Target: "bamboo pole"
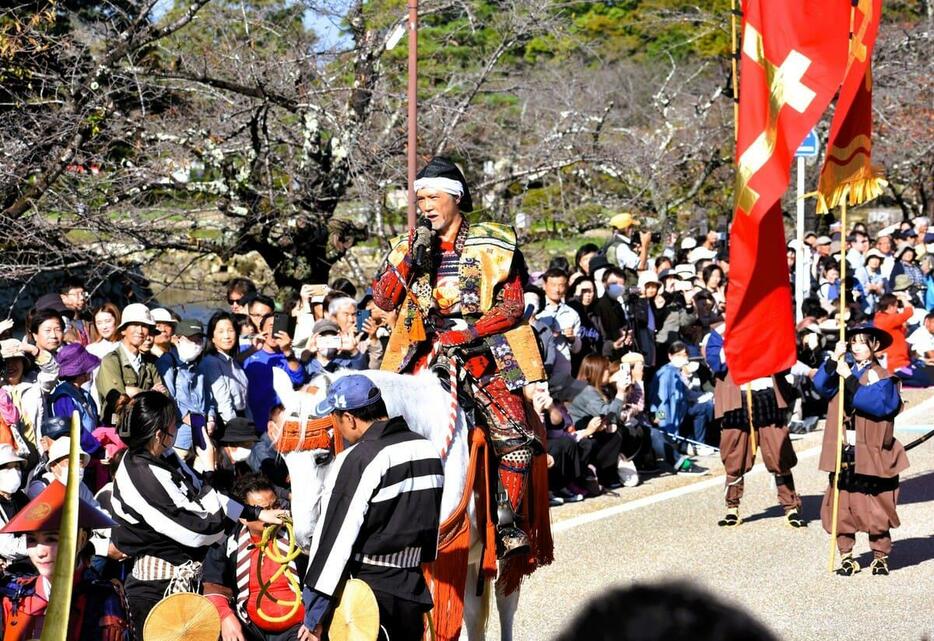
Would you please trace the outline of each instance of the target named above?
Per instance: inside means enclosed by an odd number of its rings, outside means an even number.
[[[838,524],[839,500],[839,479],[842,463],[842,451],[844,436],[843,422],[845,413],[844,400],[844,391],[845,379],[840,375],[839,380],[837,398],[838,407],[835,470],[833,481],[832,519],[830,549],[828,564],[829,571],[833,573],[836,554],[836,543]],[[840,286],[838,320],[840,345],[846,345],[845,290],[846,292],[844,281],[846,274],[845,238],[847,229],[846,216],[847,211],[846,198],[840,202],[841,212]],[[841,358],[845,358],[845,350]]]
[[[748,386],[746,390],[747,402],[747,409],[750,431],[749,443],[753,458],[756,454],[757,448],[756,430],[754,424],[753,400],[751,383],[747,383]]]
[[[417,50],[417,30],[418,0],[408,0],[408,50],[407,127],[407,175],[408,189],[407,222],[410,231],[414,229],[416,224],[416,198],[414,187],[417,170],[417,70],[418,63]]]
[[[731,59],[733,100],[734,122],[734,141],[738,141],[739,94],[738,96],[738,54],[737,15],[737,0],[731,0]]]
[[[58,550],[53,572],[52,590],[40,641],[67,641],[69,630],[69,614],[71,610],[77,550],[79,499],[79,484],[78,473],[80,466],[79,460],[80,424],[78,412],[74,411],[72,415],[70,438],[69,465],[62,516],[59,532]]]

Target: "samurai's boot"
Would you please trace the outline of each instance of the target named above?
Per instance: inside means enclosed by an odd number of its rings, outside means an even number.
[[[731,507],[733,508],[728,508],[727,513],[724,518],[720,519],[717,524],[719,527],[735,527],[741,524],[742,520],[739,516],[738,511],[739,511],[738,507]]]
[[[807,527],[807,523],[800,514],[799,510],[795,508],[785,513],[785,518],[787,525],[793,528],[798,529]]]
[[[497,496],[497,557],[503,559],[515,555],[527,553],[530,548],[530,542],[527,534],[517,524],[522,499],[525,493],[532,457],[532,449],[526,445],[502,456],[499,465],[499,490]]]
[[[887,576],[889,575],[888,562],[888,555],[876,556],[869,567],[872,571],[872,575]]]
[[[852,557],[852,554],[845,554],[841,560],[841,567],[836,572],[837,575],[842,576],[853,576],[861,570],[859,563]]]

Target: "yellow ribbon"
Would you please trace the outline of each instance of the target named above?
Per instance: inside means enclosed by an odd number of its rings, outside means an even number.
[[[258,562],[256,566],[257,577],[260,588],[256,598],[256,606],[257,614],[268,623],[281,623],[291,618],[302,605],[302,591],[297,578],[293,572],[289,571],[289,564],[301,554],[301,549],[296,543],[293,525],[290,520],[284,520],[283,525],[269,525],[265,528],[259,544]],[[287,601],[268,595],[269,590],[274,582],[284,575],[295,597],[292,601]],[[280,616],[273,616],[266,613],[261,606],[264,598],[280,606],[290,607],[288,612]],[[266,582],[263,578],[262,573],[264,556],[280,566]],[[284,554],[280,554],[278,547],[278,532],[284,525],[289,541],[288,551]]]

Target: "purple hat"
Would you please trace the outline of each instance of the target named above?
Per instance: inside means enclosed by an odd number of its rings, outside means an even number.
[[[87,351],[83,346],[78,343],[72,343],[64,345],[56,354],[55,358],[59,365],[59,377],[72,377],[91,372],[100,365],[100,359]]]

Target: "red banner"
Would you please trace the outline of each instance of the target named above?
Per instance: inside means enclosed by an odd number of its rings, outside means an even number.
[[[872,87],[871,58],[878,31],[881,9],[881,0],[860,0],[854,12],[854,23],[847,68],[831,127],[827,153],[819,178],[817,213],[826,213],[847,198],[850,205],[858,205],[873,199],[882,193],[886,183],[879,168],[871,164],[872,140]]]
[[[796,350],[790,282],[785,256],[785,238],[779,202],[789,183],[791,163],[795,150],[823,113],[843,79],[847,64],[850,0],[745,0],[740,68],[739,115],[736,164],[735,208],[730,238],[730,263],[724,346],[728,365],[735,381],[740,384],[784,370],[795,362]]]

